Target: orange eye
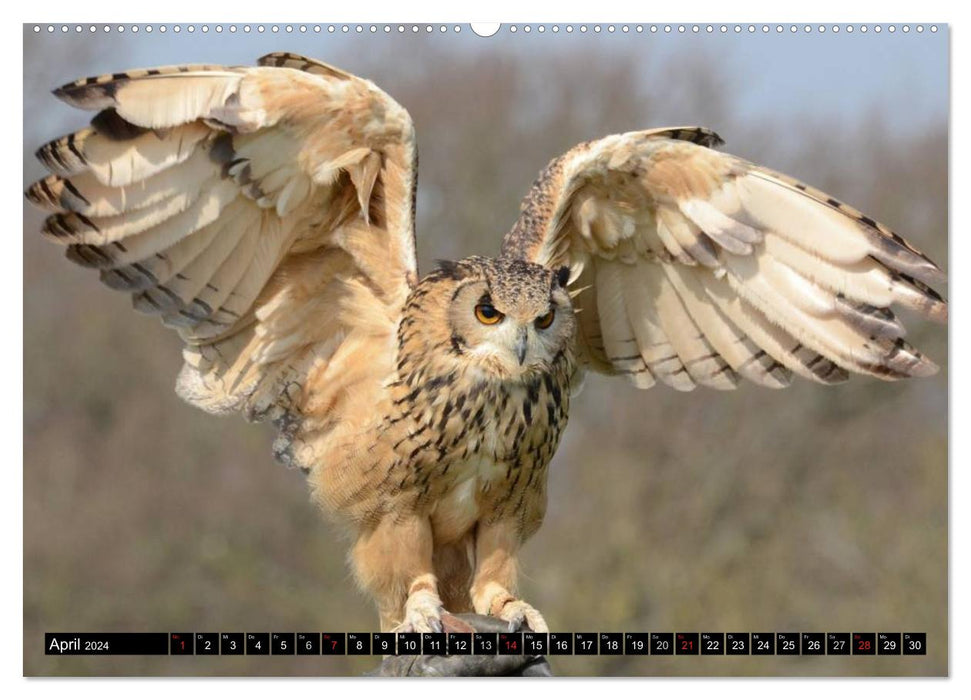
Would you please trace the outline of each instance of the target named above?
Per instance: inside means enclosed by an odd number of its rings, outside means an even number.
[[[540,329],[545,329],[549,328],[552,324],[555,314],[555,312],[552,308],[548,313],[544,315],[537,318],[535,322],[536,327]]]
[[[504,315],[489,304],[480,304],[475,307],[475,313],[477,320],[486,325],[493,325],[498,323],[503,320]]]

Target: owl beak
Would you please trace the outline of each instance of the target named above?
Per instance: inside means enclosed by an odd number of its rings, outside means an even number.
[[[515,347],[515,352],[519,365],[522,366],[524,362],[527,352],[527,343],[528,339],[527,334],[527,329],[525,326],[520,328]]]

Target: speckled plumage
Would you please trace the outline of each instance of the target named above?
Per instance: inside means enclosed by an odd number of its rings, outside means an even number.
[[[455,340],[444,318],[445,300],[454,290],[454,277],[437,271],[423,279],[409,296],[397,334],[396,368],[379,412],[383,419],[374,424],[370,450],[361,458],[368,465],[347,475],[345,484],[327,484],[325,497],[331,509],[364,526],[373,525],[386,516],[404,512],[430,512],[455,487],[470,476],[465,464],[486,458],[499,467],[494,478],[477,483],[476,498],[480,504],[476,519],[514,518],[524,538],[536,531],[545,509],[545,472],[566,423],[571,387],[576,370],[572,348],[566,345],[554,358],[548,369],[512,379],[486,374],[464,361],[461,341]],[[446,527],[442,537],[447,542],[466,533],[475,520],[457,528]],[[534,487],[539,497],[529,494]],[[380,491],[382,499],[373,498]]]
[[[498,469],[496,475],[477,484],[476,499],[480,504],[476,519],[489,523],[511,518],[524,539],[535,532],[545,511],[546,469],[565,427],[575,366],[572,348],[567,344],[555,354],[549,366],[512,378],[481,372],[465,361],[464,341],[455,337],[445,320],[438,324],[430,305],[445,306],[433,297],[453,294],[453,276],[432,275],[421,282],[409,298],[398,334],[398,379],[391,387],[394,407],[385,422],[390,432],[404,433],[393,446],[405,465],[401,480],[391,477],[391,495],[400,490],[415,493],[415,509],[437,504],[464,476],[464,465],[473,460],[490,460]],[[548,305],[550,274],[512,277],[499,275],[492,261],[482,261],[480,268],[494,294],[508,293],[510,298],[545,298]],[[542,313],[525,302],[521,305],[532,318]],[[473,523],[455,531],[462,535]],[[532,285],[533,296],[525,290]]]
[[[471,258],[455,263],[447,263],[421,280],[407,297],[396,335],[395,367],[373,409],[375,418],[366,430],[308,469],[312,490],[324,507],[359,533],[381,533],[389,524],[425,520],[435,553],[452,561],[434,568],[448,610],[489,612],[490,599],[475,606],[469,592],[474,586],[476,533],[490,528],[502,531],[511,544],[511,554],[540,527],[546,508],[547,469],[567,421],[570,397],[578,373],[571,343],[565,343],[544,362],[516,376],[506,376],[469,361],[467,339],[461,337],[447,319],[453,297],[468,285],[486,285],[496,304],[508,303],[531,319],[547,310],[558,277],[546,268],[520,260]],[[382,616],[384,627],[396,626],[403,620],[404,589],[385,595],[397,600],[395,613]],[[372,581],[367,553],[356,556],[359,579]],[[499,578],[505,590],[515,590],[515,578]],[[369,588],[382,588],[380,580]],[[305,447],[313,438],[304,436]],[[377,558],[383,567],[388,559]]]
[[[614,135],[579,145],[552,161],[533,185],[498,257],[445,262],[422,279],[417,270],[414,229],[417,152],[409,113],[375,85],[328,65],[283,52],[261,58],[257,67],[185,66],[118,73],[68,84],[54,92],[72,106],[98,111],[90,127],[48,143],[36,153],[52,174],[27,189],[28,200],[52,212],[42,233],[66,247],[71,261],[98,270],[105,285],[131,293],[135,307],[177,329],[185,344],[177,391],[184,399],[212,413],[239,411],[252,420],[273,419],[280,431],[273,454],[306,472],[314,498],[351,535],[351,569],[379,608],[382,629],[440,630],[446,611],[474,611],[545,630],[545,619],[516,594],[518,551],[544,519],[548,469],[568,418],[571,396],[584,369],[624,376],[638,387],[734,389],[742,380],[781,389],[796,375],[822,383],[844,381],[851,371],[891,379],[932,374],[936,365],[907,343],[891,305],[904,306],[943,322],[947,304],[929,285],[944,279],[937,266],[890,229],[809,185],[712,149],[723,142],[712,130],[678,127]]]

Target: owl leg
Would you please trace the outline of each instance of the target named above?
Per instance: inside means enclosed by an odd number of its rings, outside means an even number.
[[[524,621],[534,632],[549,632],[548,626],[540,613],[530,605],[516,597],[517,556],[521,543],[521,536],[515,521],[502,521],[489,525],[479,524],[476,545],[476,568],[470,593],[475,613],[489,615],[509,622],[510,631],[517,630]]]
[[[433,571],[433,543],[431,527],[426,518],[412,516],[403,518],[387,517],[375,528],[360,534],[351,553],[353,568],[359,584],[374,597],[379,610],[382,631],[442,632],[441,618],[443,607],[438,591],[438,583]]]

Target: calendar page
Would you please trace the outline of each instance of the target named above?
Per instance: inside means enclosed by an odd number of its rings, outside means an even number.
[[[464,23],[30,23],[23,25],[24,674],[28,676],[946,676],[948,672],[948,259],[949,29],[946,24]]]

